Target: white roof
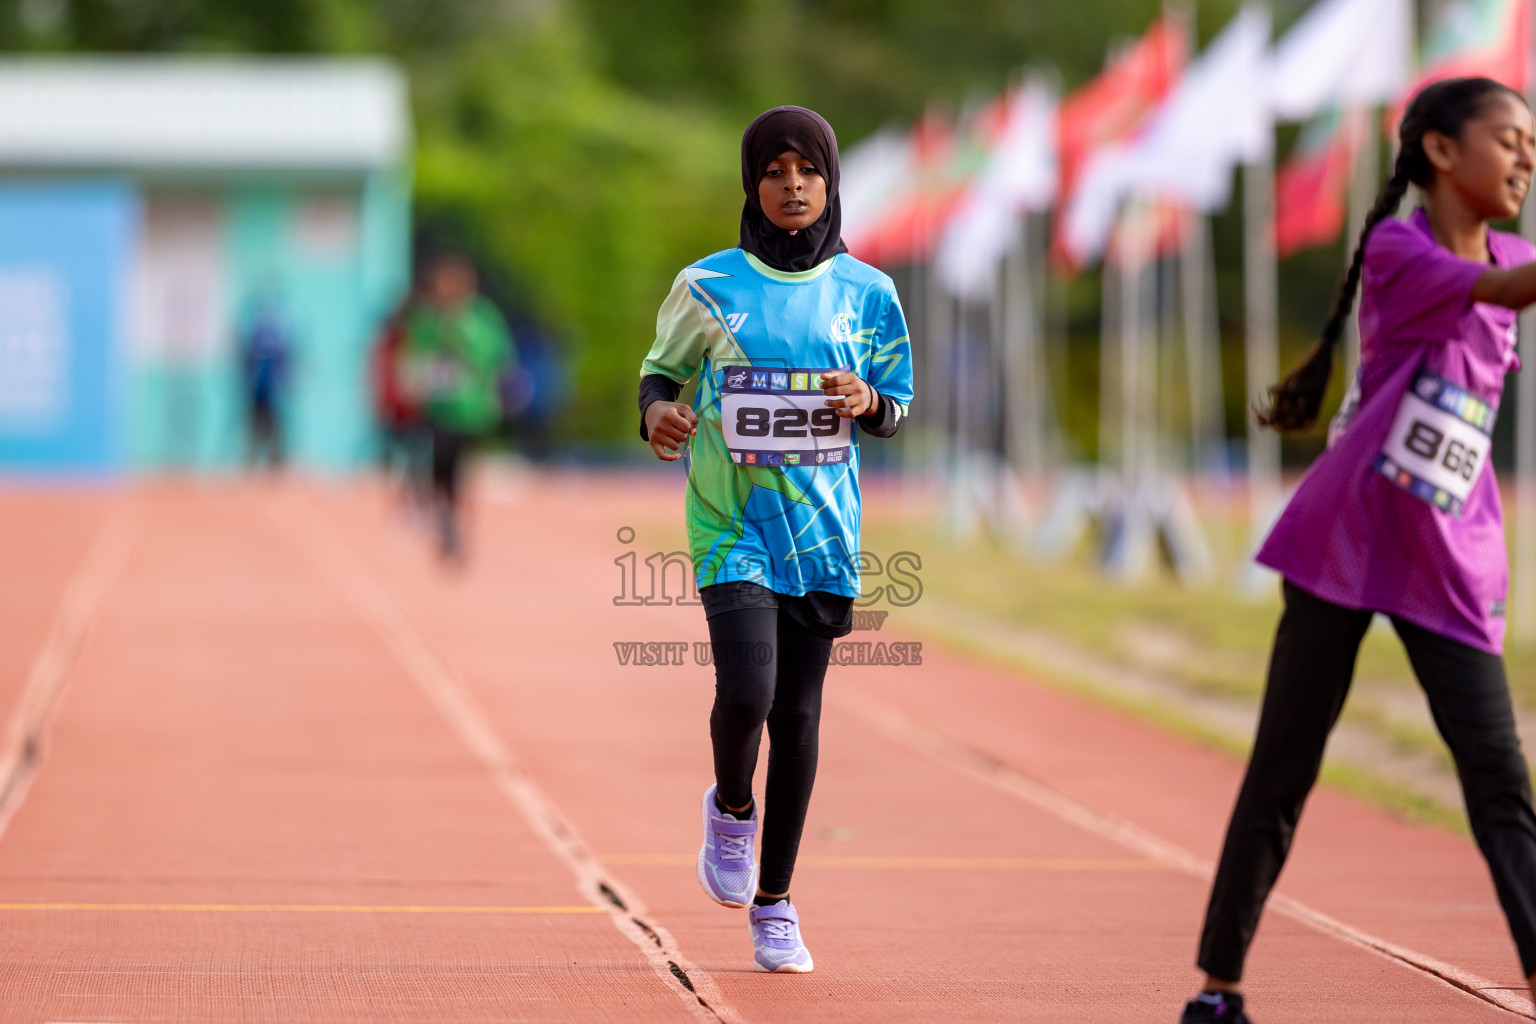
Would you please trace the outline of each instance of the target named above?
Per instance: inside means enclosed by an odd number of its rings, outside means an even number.
[[[354,169],[393,165],[404,160],[411,140],[405,77],[390,63],[380,60],[157,58],[0,59],[0,167],[248,170],[253,169]]]

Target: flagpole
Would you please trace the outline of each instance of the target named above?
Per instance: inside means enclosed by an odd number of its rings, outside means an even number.
[[[1003,450],[999,464],[997,505],[1000,537],[1006,544],[1023,549],[1032,525],[1024,488],[1039,472],[1037,376],[1030,369],[1030,355],[1037,343],[1037,326],[1030,288],[1027,238],[1029,217],[1026,212],[1014,229],[1014,237],[1000,264],[1001,279],[998,295],[1001,305],[997,372],[1003,383],[1000,405],[1000,428]]]
[[[1139,471],[1141,447],[1144,443],[1141,402],[1141,355],[1143,332],[1142,318],[1144,266],[1139,254],[1129,251],[1141,242],[1130,237],[1140,230],[1145,205],[1135,199],[1128,206],[1122,229],[1119,257],[1120,275],[1120,360],[1121,444],[1120,461],[1122,486],[1127,503]]]
[[[1188,411],[1187,431],[1189,438],[1190,467],[1197,478],[1203,475],[1206,458],[1204,391],[1203,329],[1205,325],[1203,307],[1203,255],[1201,251],[1205,227],[1203,215],[1187,208],[1180,211],[1180,240],[1177,264],[1178,299],[1168,294],[1166,315],[1172,316],[1176,300],[1179,306],[1178,317],[1182,322]],[[1164,0],[1163,9],[1166,14],[1175,12],[1182,18],[1186,29],[1189,53],[1196,52],[1198,43],[1197,8],[1190,0]]]
[[[1053,411],[1053,427],[1047,454],[1053,474],[1069,462],[1076,463],[1079,455],[1070,439],[1068,422],[1063,413],[1065,407],[1059,399],[1055,384],[1060,381],[1062,396],[1069,392],[1073,365],[1070,334],[1070,313],[1066,294],[1068,287],[1063,275],[1053,270],[1050,252],[1050,217],[1048,213],[1041,216],[1034,247],[1038,277],[1040,320],[1042,332],[1041,357],[1043,376],[1047,386],[1047,398]]]
[[[960,423],[961,412],[957,398],[960,386],[956,372],[959,368],[955,305],[930,260],[925,269],[928,301],[927,320],[933,370],[931,377],[938,431],[935,458],[936,478],[942,490],[941,500],[948,531],[953,538],[962,532],[960,524],[966,513],[959,506],[961,488],[965,485],[965,471],[958,458],[961,440]]]
[[[1099,365],[1100,398],[1099,403],[1099,421],[1096,458],[1101,475],[1107,474],[1120,458],[1116,413],[1121,408],[1117,396],[1120,323],[1120,290],[1124,286],[1123,277],[1115,261],[1106,257],[1101,263],[1101,345]],[[1117,213],[1116,217],[1117,231],[1119,218]]]
[[[1025,214],[1015,232],[1013,243],[1004,255],[1003,309],[1003,366],[1007,389],[1004,407],[1006,420],[1004,434],[1010,448],[1010,463],[1022,477],[1029,479],[1038,475],[1042,467],[1042,406],[1038,359],[1039,339],[1038,312],[1032,277],[1033,264],[1030,241],[1030,216]]]
[[[1207,376],[1209,371],[1205,364],[1206,289],[1205,270],[1206,221],[1202,214],[1187,210],[1184,215],[1185,221],[1179,256],[1180,267],[1179,276],[1189,428],[1192,470],[1197,478],[1204,477],[1211,460],[1211,418],[1208,414]]]
[[[1379,146],[1374,125],[1374,110],[1369,107],[1354,106],[1342,111],[1340,127],[1344,132],[1354,134],[1356,142],[1348,188],[1348,209],[1344,256],[1347,265],[1352,258],[1355,244],[1358,239],[1370,210],[1374,205],[1380,182]],[[1353,380],[1360,360],[1361,341],[1358,318],[1352,315],[1346,319],[1345,374],[1346,383]]]
[[[1177,444],[1176,403],[1173,399],[1177,386],[1175,361],[1173,355],[1178,346],[1179,302],[1178,260],[1159,250],[1155,264],[1158,294],[1156,315],[1158,320],[1157,343],[1155,351],[1156,387],[1152,397],[1157,419],[1157,445],[1158,465],[1165,470],[1172,470],[1183,460],[1183,447]],[[1159,212],[1159,232],[1164,226],[1163,217],[1182,217],[1182,211],[1170,205]],[[1182,224],[1180,220],[1178,227],[1182,244]]]
[[[1258,548],[1280,503],[1280,446],[1278,434],[1260,427],[1251,408],[1267,401],[1267,390],[1279,377],[1277,330],[1277,262],[1273,224],[1274,204],[1274,176],[1272,152],[1246,164],[1243,173],[1244,211],[1245,353],[1245,420],[1247,433],[1249,520],[1249,555]],[[1266,585],[1268,574],[1251,561],[1246,568],[1244,590],[1255,595]]]
[[[1110,571],[1123,582],[1132,582],[1145,574],[1151,552],[1151,520],[1146,498],[1150,475],[1150,455],[1155,441],[1148,432],[1156,427],[1148,419],[1145,381],[1147,272],[1150,262],[1146,257],[1146,219],[1149,203],[1133,196],[1122,219],[1118,257],[1119,274],[1120,396],[1121,449],[1119,463],[1119,525],[1110,553]]]
[[[991,490],[989,511],[995,537],[1006,544],[1011,544],[1019,528],[1015,493],[1019,476],[1015,448],[1011,435],[1020,395],[1015,389],[1010,369],[1013,353],[1014,310],[1011,296],[1014,255],[1011,245],[993,269],[993,286],[990,299],[989,341],[985,371],[988,387],[981,397],[986,405],[988,417],[981,435],[981,445],[987,452]]]
[[[1201,216],[1197,225],[1200,235],[1200,275],[1202,300],[1200,312],[1203,317],[1202,335],[1205,341],[1202,347],[1205,385],[1204,395],[1209,418],[1208,434],[1214,449],[1210,454],[1215,468],[1224,477],[1230,472],[1231,462],[1227,448],[1226,398],[1223,366],[1224,360],[1216,284],[1217,278],[1212,218]]]
[[[1021,286],[1027,306],[1026,325],[1030,341],[1029,358],[1024,371],[1031,380],[1030,394],[1034,407],[1030,417],[1034,438],[1034,475],[1042,478],[1053,468],[1061,447],[1059,435],[1062,429],[1057,412],[1048,349],[1048,300],[1049,282],[1042,235],[1043,217],[1027,211],[1022,220],[1021,263]]]

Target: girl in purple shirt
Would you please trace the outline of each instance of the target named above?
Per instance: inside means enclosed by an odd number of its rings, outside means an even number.
[[[1516,236],[1489,230],[1487,221],[1515,217],[1530,186],[1535,142],[1532,115],[1518,94],[1486,78],[1444,80],[1421,90],[1404,113],[1397,162],[1371,214],[1321,341],[1304,364],[1273,390],[1260,422],[1282,431],[1308,430],[1318,418],[1339,337],[1360,288],[1361,366],[1330,431],[1328,449],[1316,460],[1256,557],[1283,576],[1285,607],[1276,635],[1255,743],[1217,869],[1197,962],[1207,976],[1204,992],[1184,1008],[1183,1024],[1248,1022],[1237,986],[1260,913],[1288,852],[1296,824],[1352,679],[1357,650],[1375,612],[1390,616],[1457,766],[1474,837],[1487,860],[1528,980],[1536,992],[1536,828],[1528,768],[1519,743],[1502,657],[1507,570],[1499,492],[1487,457],[1505,372],[1515,365],[1515,311],[1536,302],[1536,247]],[[1411,184],[1419,188],[1423,203],[1405,223],[1391,218]]]

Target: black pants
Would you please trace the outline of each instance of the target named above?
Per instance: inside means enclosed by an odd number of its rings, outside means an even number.
[[[457,509],[465,454],[471,439],[464,433],[433,425],[431,429],[431,476],[434,493],[451,509]]]
[[[1214,883],[1197,964],[1216,979],[1238,982],[1261,910],[1285,860],[1303,804],[1318,775],[1327,738],[1340,713],[1352,679],[1357,653],[1373,614],[1333,605],[1286,581],[1284,588],[1285,606],[1274,645],[1255,744],[1229,828]],[[1526,974],[1536,973],[1536,818],[1533,814],[1529,770],[1520,747],[1502,659],[1394,617],[1392,621],[1428,700],[1434,721],[1454,757],[1474,838],[1487,861]]]
[[[281,467],[284,457],[281,433],[275,399],[262,395],[253,395],[250,400],[248,420],[249,430],[247,460],[252,467],[264,462],[270,468]]]
[[[762,833],[759,883],[764,893],[787,893],[816,775],[822,688],[834,641],[798,623],[786,607],[742,607],[712,615],[708,620],[716,674],[716,693],[710,724],[718,798],[729,807],[743,807],[752,800],[752,784],[763,728],[766,722],[770,744]]]

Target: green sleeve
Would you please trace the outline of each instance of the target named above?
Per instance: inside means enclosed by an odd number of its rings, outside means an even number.
[[[656,338],[642,363],[640,378],[655,374],[662,374],[680,383],[687,383],[699,370],[706,348],[706,339],[703,319],[684,270],[678,275],[658,314]]]
[[[476,297],[469,315],[475,341],[471,357],[479,364],[477,368],[484,372],[495,372],[504,365],[515,362],[515,353],[505,321],[500,312],[491,302],[483,297]]]
[[[413,309],[407,322],[404,346],[405,351],[412,356],[418,356],[431,351],[434,347],[434,325],[424,309]]]
[[[505,364],[515,366],[518,356],[514,341],[505,320],[499,309],[487,299],[485,303],[488,329],[493,341],[497,365]]]

